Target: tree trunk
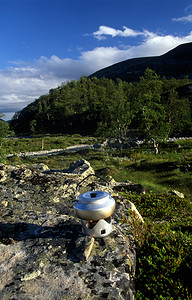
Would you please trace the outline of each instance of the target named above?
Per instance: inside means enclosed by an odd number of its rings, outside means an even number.
[[[159,152],[159,147],[158,149],[159,144],[154,140],[153,141],[153,146],[155,150],[155,154],[158,154]]]
[[[42,144],[41,142],[42,146],[43,147],[41,147],[43,151],[44,149],[44,139],[42,139]]]

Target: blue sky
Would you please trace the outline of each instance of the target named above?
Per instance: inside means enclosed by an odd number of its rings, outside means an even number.
[[[6,114],[4,120],[9,120],[16,111],[20,110],[43,94],[48,93],[49,89],[56,87],[62,83],[74,79],[78,80],[83,75],[88,75],[102,68],[123,60],[136,57],[161,55],[180,44],[192,41],[192,0],[61,0],[0,0],[0,112]]]

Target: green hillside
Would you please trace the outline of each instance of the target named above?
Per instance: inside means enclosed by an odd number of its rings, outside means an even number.
[[[85,135],[89,134],[96,135],[111,136],[125,139],[134,129],[134,135],[138,133],[150,139],[163,138],[171,135],[184,134],[191,134],[191,111],[192,105],[191,82],[189,79],[175,79],[173,78],[169,80],[164,77],[160,77],[153,71],[148,68],[138,82],[129,83],[118,79],[114,81],[104,78],[88,78],[84,76],[78,81],[72,81],[50,90],[48,94],[42,96],[19,112],[15,114],[11,122],[11,128],[17,134],[30,134],[61,133],[68,134],[79,133]]]
[[[103,77],[115,80],[116,78],[120,78],[122,80],[130,82],[133,81],[139,81],[139,80],[146,68],[152,69],[161,76],[164,76],[169,79],[173,77],[178,79],[183,78],[187,76],[192,80],[192,43],[187,43],[180,45],[166,53],[160,56],[144,57],[130,59],[117,63],[113,65],[100,70],[89,76],[94,77],[101,78]]]

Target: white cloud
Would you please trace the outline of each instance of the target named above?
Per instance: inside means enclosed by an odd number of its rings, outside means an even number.
[[[192,21],[192,14],[189,14],[189,15],[177,18],[173,18],[172,20],[178,22],[191,23]]]
[[[116,29],[106,26],[102,26],[104,25],[100,26],[98,31],[94,32],[93,35],[95,37],[99,40],[105,39],[107,37],[105,37],[106,35],[114,37],[118,36],[127,37],[135,37],[139,35],[143,35],[143,32],[136,31],[125,26],[123,26],[124,31]]]
[[[43,94],[47,93],[52,88],[59,86],[62,83],[74,79],[78,80],[81,75],[88,75],[100,69],[121,61],[132,58],[137,57],[161,55],[180,44],[192,42],[192,31],[189,35],[181,37],[170,35],[162,35],[144,30],[136,34],[141,35],[141,43],[133,47],[128,44],[125,48],[119,47],[97,47],[91,50],[82,52],[77,59],[72,59],[66,58],[62,59],[54,55],[49,58],[44,56],[43,56],[29,64],[24,62],[20,62],[13,67],[0,70],[0,112],[6,113],[7,117],[4,119],[9,119],[13,114],[16,111],[20,110]],[[113,29],[110,34],[116,35],[114,34],[130,36],[137,32],[124,26],[124,31],[120,31]],[[110,32],[110,28],[105,26],[105,30],[100,28],[97,32]]]
[[[192,4],[191,4],[185,8],[185,13],[187,14],[191,14],[192,12]]]
[[[186,43],[188,42],[192,42],[192,32],[189,33],[189,35],[182,37],[177,37],[170,35],[158,35],[154,33],[151,33],[147,31],[143,31],[144,35],[143,41],[139,45],[135,46],[128,46],[127,48],[123,49],[116,47],[98,47],[90,51],[82,53],[81,58],[84,62],[91,62],[93,67],[98,67],[97,69],[113,64],[120,61],[136,57],[151,56],[161,55],[172,49],[180,44]]]

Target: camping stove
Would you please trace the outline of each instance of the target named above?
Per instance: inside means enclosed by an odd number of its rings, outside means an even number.
[[[76,205],[74,206],[77,216],[81,219],[83,232],[87,235],[100,238],[109,235],[112,231],[112,219],[111,217],[114,211],[115,207],[115,201],[109,193],[101,191],[89,191],[78,196]]]

